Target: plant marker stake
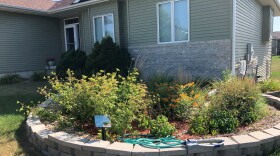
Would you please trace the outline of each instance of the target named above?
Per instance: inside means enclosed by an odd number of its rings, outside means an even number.
[[[102,132],[102,140],[105,141],[106,141],[106,129],[104,128],[110,128],[111,126],[111,122],[108,116],[102,115],[95,115],[94,117],[95,125],[97,128],[101,128]]]
[[[106,141],[106,131],[105,127],[102,127],[102,140],[105,141]]]

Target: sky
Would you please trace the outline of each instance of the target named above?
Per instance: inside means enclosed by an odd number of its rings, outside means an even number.
[[[280,17],[275,17],[274,20],[274,26],[273,31],[275,32],[276,31],[280,31]]]

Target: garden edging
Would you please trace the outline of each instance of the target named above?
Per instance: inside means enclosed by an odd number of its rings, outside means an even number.
[[[253,132],[246,135],[242,135],[238,136],[219,138],[225,140],[225,145],[222,147],[214,149],[210,148],[187,149],[183,147],[172,148],[168,149],[153,149],[145,148],[141,146],[137,145],[134,147],[130,144],[116,142],[112,144],[108,141],[90,140],[86,138],[82,138],[63,132],[55,132],[48,130],[46,126],[40,122],[39,118],[31,115],[29,115],[26,121],[27,125],[29,141],[37,147],[44,155],[51,156],[100,156],[104,155],[111,156],[170,156],[184,156],[182,155],[195,156],[210,155],[217,156],[246,155],[250,154],[257,155],[262,155],[271,151],[273,147],[280,146],[280,124],[274,127],[263,131]]]
[[[261,131],[253,132],[243,135],[218,138],[226,141],[223,147],[215,148],[196,148],[188,149],[184,147],[180,147],[164,149],[149,149],[138,145],[134,146],[131,144],[116,142],[111,144],[109,141],[92,140],[75,136],[64,132],[55,132],[47,129],[45,125],[41,123],[38,117],[31,114],[28,117],[26,122],[27,126],[27,134],[30,142],[40,150],[43,155],[50,156],[121,156],[187,156],[234,156],[257,155],[266,155],[276,147],[280,147],[280,123],[272,128]],[[262,95],[269,100],[269,103],[273,102],[272,104],[276,107],[280,105],[280,99],[269,94]],[[38,107],[45,107],[48,105],[43,103]]]

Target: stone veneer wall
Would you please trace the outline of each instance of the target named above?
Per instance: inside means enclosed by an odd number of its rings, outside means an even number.
[[[270,151],[276,147],[280,147],[280,124],[279,124],[272,128],[261,131],[253,132],[238,136],[218,138],[225,140],[225,144],[223,147],[215,148],[194,148],[188,149],[184,147],[180,147],[165,149],[151,149],[142,147],[142,146],[116,142],[111,144],[109,141],[90,140],[86,138],[82,138],[63,132],[55,132],[48,130],[46,126],[40,122],[39,118],[31,115],[29,115],[26,122],[27,124],[27,130],[29,141],[37,147],[42,153],[42,155],[49,156],[257,156],[268,155]],[[280,98],[274,97],[272,101],[277,101],[275,105],[280,105]],[[270,98],[270,95],[266,95]]]
[[[129,51],[136,62],[136,66],[138,67],[145,78],[157,72],[164,72],[174,76],[178,74],[178,71],[182,72],[189,74],[193,77],[221,77],[223,71],[227,69],[231,69],[232,59],[232,55],[231,40],[214,40],[210,41],[204,41],[183,43],[161,44],[157,45],[145,46],[134,46],[129,47]]]

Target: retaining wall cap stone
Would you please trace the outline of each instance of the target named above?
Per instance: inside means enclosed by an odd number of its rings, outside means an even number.
[[[242,148],[251,147],[260,145],[260,142],[256,139],[248,135],[241,135],[239,136],[232,136],[232,138],[240,145],[237,147]]]
[[[203,147],[203,148],[199,146],[195,146],[187,148],[187,153],[189,154],[200,153],[213,152],[214,151],[214,147],[209,146],[207,147]]]
[[[280,124],[277,125],[273,127],[277,129],[280,130]]]
[[[39,139],[42,141],[45,139],[48,139],[48,135],[54,133],[50,130],[44,129],[46,130],[40,130],[40,131],[35,133],[35,134],[38,138]]]
[[[53,133],[49,135],[48,134],[48,139],[59,144],[63,143],[61,142],[67,140],[68,140],[74,137],[76,137],[72,135],[64,132],[56,132],[54,133]]]
[[[255,132],[252,132],[247,135],[249,135],[261,141],[261,143],[265,143],[274,141],[274,137],[273,136],[263,132],[259,131]]]
[[[85,143],[83,147],[82,148],[83,150],[92,151],[96,152],[105,153],[106,150],[105,150],[110,144],[110,142],[109,141],[93,140],[88,141],[90,142]]]
[[[170,155],[175,156],[179,156],[184,155],[184,156],[188,154],[188,151],[186,147],[184,146],[179,147],[169,148],[159,149],[160,151],[160,156],[172,156]]]
[[[275,136],[273,137],[277,140],[280,139],[280,130],[279,129],[271,128],[269,129],[264,130],[264,132],[269,134],[273,136]]]
[[[132,156],[160,156],[160,152],[159,154],[160,150],[158,149],[156,149],[146,148],[139,145],[135,145],[132,151]]]
[[[73,137],[75,138],[72,138],[68,140],[66,140],[62,142],[62,146],[64,146],[80,150],[82,150],[82,148],[85,144],[86,143],[90,140],[86,138]]]
[[[214,148],[214,151],[218,151],[225,150],[235,149],[238,148],[238,143],[231,139],[227,137],[221,137],[217,138],[213,138],[215,139],[219,139],[224,140],[224,146],[216,148]]]
[[[40,124],[38,125],[34,125],[30,127],[33,133],[36,133],[42,130],[46,130],[46,126],[44,124]]]
[[[132,144],[122,143],[116,142],[110,145],[106,148],[106,153],[109,154],[119,155],[126,156],[131,156],[132,150],[133,150],[133,146]]]

